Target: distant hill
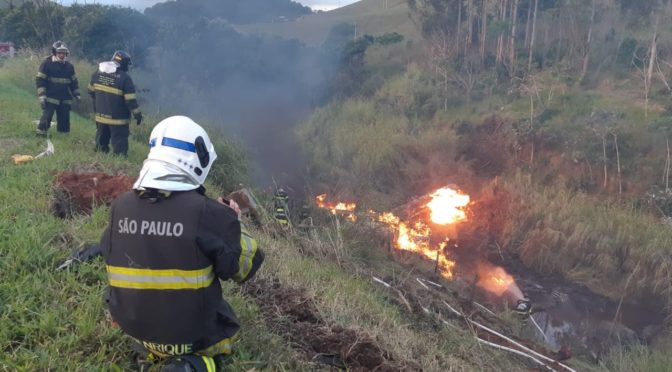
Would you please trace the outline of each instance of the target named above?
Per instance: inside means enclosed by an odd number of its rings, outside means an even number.
[[[11,6],[19,6],[29,0],[0,0],[0,9],[8,8]]]
[[[240,32],[247,33],[267,34],[289,39],[297,39],[309,45],[314,46],[320,45],[326,38],[331,28],[340,23],[356,24],[358,34],[381,34],[389,32],[397,32],[403,35],[408,39],[420,39],[419,31],[410,18],[410,11],[406,0],[363,0],[347,6],[326,12],[319,12],[300,17],[294,21],[257,23],[235,26]]]
[[[144,11],[147,16],[164,21],[171,18],[196,20],[221,18],[226,20],[230,23],[241,24],[256,22],[269,22],[281,20],[291,20],[311,13],[311,9],[291,0],[228,0],[224,1],[214,0],[177,0],[158,3]]]

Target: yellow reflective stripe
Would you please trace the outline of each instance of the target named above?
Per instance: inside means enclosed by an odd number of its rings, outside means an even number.
[[[67,78],[63,78],[49,77],[48,80],[53,83],[62,84],[69,84],[73,81],[71,79]]]
[[[213,271],[212,266],[209,266],[203,269],[193,270],[169,269],[146,269],[130,268],[107,265],[107,270],[109,273],[134,276],[166,276],[189,277],[197,277],[209,274]]]
[[[72,102],[74,101],[70,100],[64,100],[61,102],[65,105],[72,105]]]
[[[253,265],[253,261],[257,251],[257,243],[255,239],[248,233],[245,227],[241,225],[241,240],[240,242],[242,250],[239,260],[239,270],[233,277],[233,281],[240,282],[246,279],[251,270]]]
[[[37,88],[37,91],[38,95],[42,95],[46,93],[46,88],[42,87],[38,87],[40,88]]]
[[[196,352],[197,355],[213,356],[221,354],[230,354],[232,350],[232,343],[239,337],[237,332],[235,335],[229,338],[224,339],[213,345],[206,348],[207,349],[201,350]]]
[[[130,93],[128,94],[124,94],[124,99],[128,101],[128,100],[137,99],[136,93]]]
[[[45,101],[56,105],[60,105],[60,100],[51,98],[49,97],[47,97]]]
[[[107,265],[107,269],[110,286],[122,288],[137,289],[165,289],[169,290],[190,289],[196,289],[208,287],[214,280],[215,276],[211,265],[204,269],[194,270],[186,270],[172,269],[162,270],[126,268]]]
[[[95,121],[96,121],[103,124],[118,125],[124,125],[129,124],[129,119],[117,119],[107,118],[102,116],[96,113],[95,117]]]
[[[131,289],[142,289],[147,290],[151,289],[160,290],[171,290],[194,289],[206,288],[214,281],[214,275],[210,280],[198,283],[167,283],[145,282],[139,282],[111,279],[109,280],[110,286],[115,287]]]
[[[93,85],[89,84],[87,87],[88,91],[89,91],[93,92],[94,90],[94,89]]]
[[[124,94],[122,90],[117,88],[107,86],[100,84],[93,84],[94,90],[113,94],[121,96],[125,95]]]
[[[205,356],[201,356],[201,357],[206,365],[207,372],[216,372],[216,367],[214,361],[211,357]]]
[[[36,74],[36,78],[47,79],[48,76],[45,74],[41,72],[39,72]]]

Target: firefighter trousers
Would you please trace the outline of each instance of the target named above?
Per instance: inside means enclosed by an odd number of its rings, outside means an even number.
[[[70,130],[70,105],[62,103],[56,104],[50,102],[46,102],[43,111],[40,121],[38,125],[38,129],[46,132],[49,129],[54,113],[56,113],[57,119],[57,131],[60,133],[68,133]]]
[[[105,153],[109,152],[110,148],[109,146],[111,141],[113,153],[116,155],[122,155],[126,156],[128,149],[129,125],[113,125],[96,123],[97,128],[96,135],[96,151],[104,152]]]

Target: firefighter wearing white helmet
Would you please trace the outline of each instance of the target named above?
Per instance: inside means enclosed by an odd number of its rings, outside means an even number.
[[[128,149],[128,139],[130,131],[131,116],[139,126],[142,122],[143,116],[140,110],[134,83],[128,72],[128,68],[132,63],[130,55],[123,51],[115,51],[111,61],[99,62],[98,69],[92,74],[88,88],[88,92],[92,99],[94,115],[96,126],[96,151],[108,153],[110,149],[110,142],[114,154],[126,156]]]
[[[41,135],[46,135],[55,112],[57,116],[57,131],[61,133],[66,133],[70,131],[70,109],[74,99],[80,100],[79,86],[74,67],[67,59],[69,55],[69,50],[63,41],[56,41],[51,47],[52,55],[45,58],[40,66],[35,79],[38,98],[43,112],[38,125],[37,133]]]
[[[136,340],[149,352],[158,358],[191,355],[207,364],[211,362],[210,357],[229,354],[239,328],[239,323],[231,307],[222,297],[219,279],[243,282],[251,278],[262,264],[264,257],[256,242],[240,223],[238,205],[221,199],[217,201],[207,197],[203,185],[217,156],[209,137],[204,129],[188,117],[174,116],[161,121],[153,130],[149,138],[150,151],[132,191],[122,195],[112,203],[110,224],[100,240],[106,263],[110,288],[109,307],[112,317],[122,330]]]

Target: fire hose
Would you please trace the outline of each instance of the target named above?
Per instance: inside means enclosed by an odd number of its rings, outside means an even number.
[[[523,356],[552,371],[557,371],[551,366],[559,366],[570,372],[575,372],[577,371],[568,366],[525,346],[509,337],[502,334],[473,320],[469,318],[446,302],[442,301],[445,306],[455,315],[465,320],[467,324],[472,325],[488,333],[506,341],[518,349],[497,344],[481,338],[477,335],[475,337],[479,343],[514,353],[520,356]],[[425,279],[417,278],[417,280],[425,289],[429,289],[428,284],[441,287],[441,285],[429,281]],[[383,285],[388,288],[398,290],[388,283],[374,276],[373,280]],[[433,312],[430,310],[421,306],[424,312],[429,314]],[[453,326],[442,318],[441,320],[445,325]],[[489,309],[487,313],[494,314]],[[485,307],[479,304],[483,309]]]

